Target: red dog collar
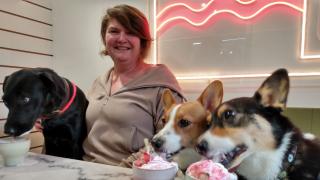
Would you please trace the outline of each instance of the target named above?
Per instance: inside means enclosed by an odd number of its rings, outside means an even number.
[[[63,103],[62,105],[64,104],[64,106],[63,107],[56,110],[55,110],[49,114],[47,115],[43,115],[39,118],[42,120],[48,119],[57,114],[60,115],[64,113],[69,108],[73,102],[76,96],[77,90],[77,89],[76,85],[72,82],[71,81],[72,86],[72,90],[73,92],[71,97],[70,99],[69,97],[70,91],[69,85],[66,80],[64,80],[66,85],[67,92],[68,94],[66,98],[69,98],[69,99],[69,101],[67,103]]]
[[[64,107],[60,110],[58,110],[59,114],[61,114],[65,112],[70,106],[73,102],[75,98],[77,91],[76,85],[72,82],[71,81],[73,92],[73,93],[71,97]]]

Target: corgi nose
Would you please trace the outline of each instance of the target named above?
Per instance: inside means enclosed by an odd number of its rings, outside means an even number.
[[[204,140],[203,140],[198,144],[196,146],[196,151],[201,154],[203,155],[207,152],[208,148],[208,142]]]
[[[152,139],[151,143],[154,148],[156,149],[160,149],[164,143],[164,140],[160,138],[154,138],[156,139]]]

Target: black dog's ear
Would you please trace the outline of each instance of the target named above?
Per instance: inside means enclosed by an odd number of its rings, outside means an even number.
[[[9,76],[5,76],[2,87],[4,93],[6,87],[7,81],[8,83]]]
[[[54,96],[59,96],[59,94],[61,94],[65,93],[64,90],[65,86],[64,82],[53,70],[45,68],[35,68],[34,70],[38,76],[49,90]]]
[[[267,78],[256,92],[254,96],[259,103],[263,106],[266,107],[270,107],[279,108],[282,110],[284,110],[286,106],[287,98],[289,91],[289,78],[288,73],[286,69],[278,69]]]
[[[33,72],[37,74],[35,75],[37,75],[42,79],[49,82],[50,83],[51,83],[55,82],[54,78],[55,76],[53,75],[57,74],[52,70],[47,68],[33,68]]]

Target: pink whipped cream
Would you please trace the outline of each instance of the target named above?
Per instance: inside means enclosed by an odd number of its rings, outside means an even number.
[[[208,180],[237,180],[237,176],[235,174],[231,173],[229,173],[227,169],[221,164],[220,163],[216,163],[210,160],[204,160],[197,162],[190,165],[187,170],[187,174],[192,177],[196,179],[199,179],[201,175],[205,174],[208,176]]]
[[[164,159],[159,156],[156,156],[152,157],[150,161],[145,164],[144,164],[139,168],[144,169],[157,170],[166,169],[170,168],[174,166],[177,166],[177,163],[173,162],[169,162],[164,160]]]

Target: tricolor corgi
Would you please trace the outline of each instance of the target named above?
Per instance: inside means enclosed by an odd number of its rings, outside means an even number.
[[[218,160],[231,171],[236,171],[240,178],[253,180],[268,179],[294,179],[299,180],[314,179],[320,179],[320,145],[318,139],[305,138],[298,128],[292,124],[290,120],[281,113],[286,106],[287,98],[289,90],[289,78],[286,69],[279,69],[266,79],[255,93],[253,97],[243,97],[230,100],[219,105],[213,114],[211,128],[198,138],[197,151],[208,158],[212,158]]]

